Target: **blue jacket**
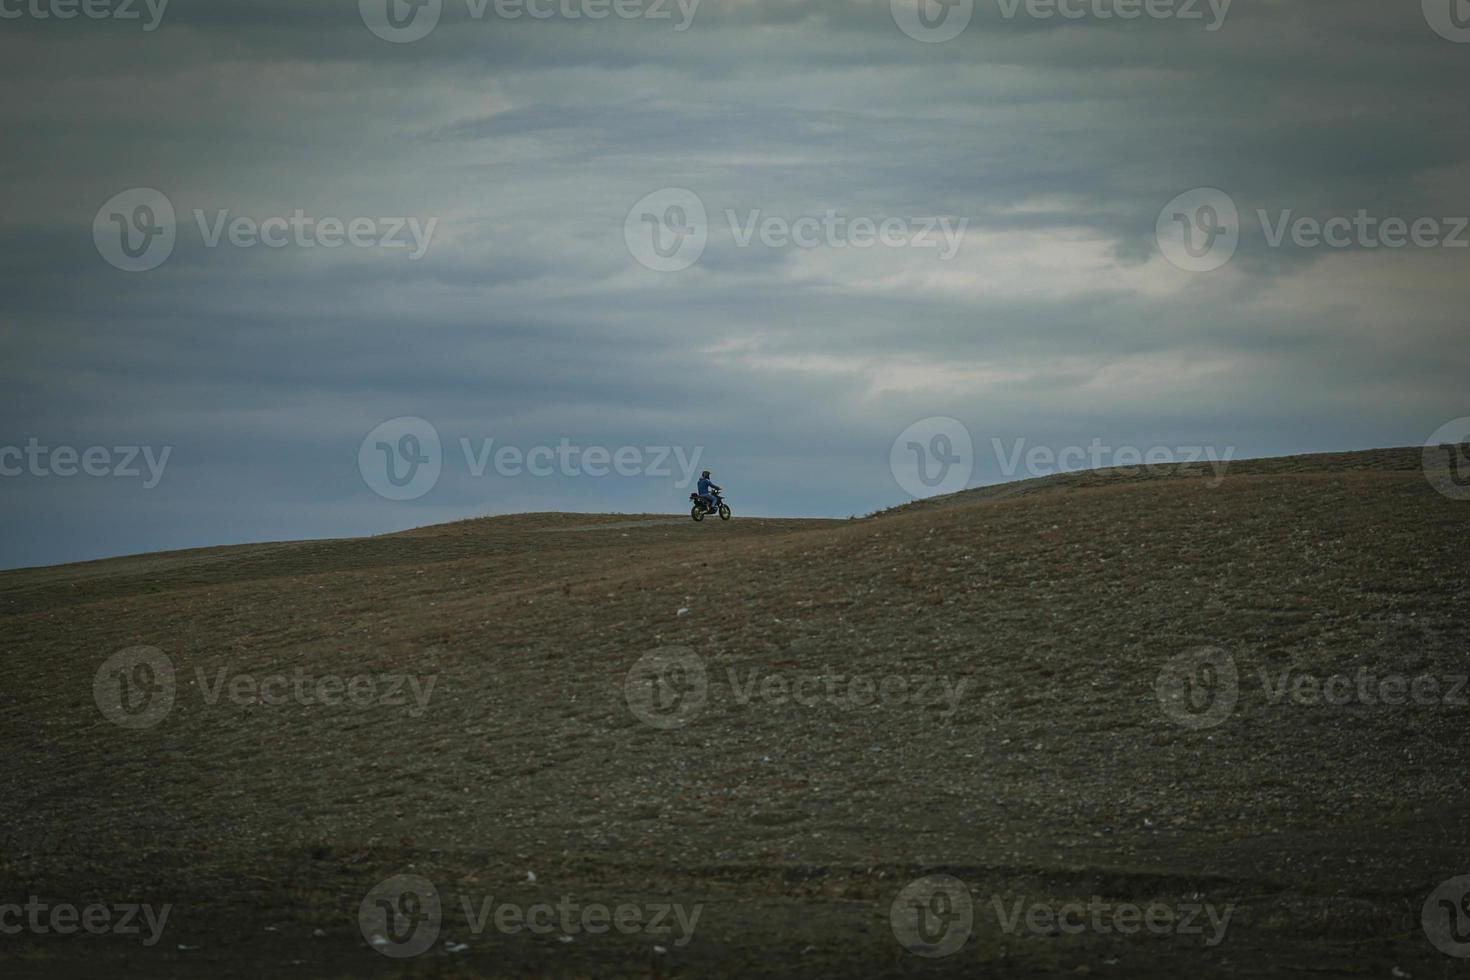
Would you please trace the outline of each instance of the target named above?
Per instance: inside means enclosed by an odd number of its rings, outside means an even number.
[[[714,484],[712,480],[706,478],[702,478],[698,481],[697,488],[697,492],[702,496],[708,496],[711,488],[717,491],[722,490],[719,486]]]

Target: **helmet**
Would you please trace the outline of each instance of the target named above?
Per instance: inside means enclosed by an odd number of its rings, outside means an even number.
[[[702,473],[702,478],[706,479],[710,478],[710,471],[705,469]]]

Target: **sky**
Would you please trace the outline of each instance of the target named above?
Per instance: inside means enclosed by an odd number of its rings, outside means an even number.
[[[1470,2],[1458,0],[574,0],[0,0],[0,187],[0,568],[239,542],[374,534],[475,516],[531,511],[685,513],[691,473],[710,468],[737,515],[849,517],[940,492],[1092,465],[1418,445],[1469,412],[1470,130]]]

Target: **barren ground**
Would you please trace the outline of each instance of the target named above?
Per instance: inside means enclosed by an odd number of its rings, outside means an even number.
[[[3,976],[923,976],[1466,976],[1467,964],[1434,948],[1420,924],[1421,906],[1439,882],[1470,872],[1469,690],[1451,690],[1470,669],[1470,506],[1435,492],[1415,449],[1236,463],[1227,474],[1080,474],[934,499],[863,520],[670,521],[668,516],[534,514],[469,521],[369,539],[213,548],[0,574],[1,691],[0,902],[171,904],[160,942],[119,935],[0,935]],[[701,906],[692,936],[472,930],[480,901]],[[1068,902],[1233,908],[1223,942],[1192,934],[1004,927],[1014,902],[1058,907]],[[422,956],[386,957],[363,936],[358,908],[376,883],[398,873],[429,878],[445,903],[439,936]],[[926,874],[952,875],[974,896],[973,930],[957,953],[930,959],[904,949],[889,922],[899,889]],[[104,660],[135,645],[159,649],[175,670],[174,707],[151,728],[120,728],[100,711],[93,684]],[[1232,711],[1210,728],[1175,721],[1155,685],[1171,659],[1208,646],[1239,675]],[[372,704],[231,697],[230,681],[296,674],[310,677],[409,676],[395,704],[376,679]],[[680,711],[672,728],[646,723],[629,704],[629,672],[652,651],[704,670],[702,704],[687,671],[657,689]],[[1398,705],[1356,696],[1357,678],[1436,678],[1435,698]],[[1313,696],[1310,681],[1353,677],[1346,704]]]

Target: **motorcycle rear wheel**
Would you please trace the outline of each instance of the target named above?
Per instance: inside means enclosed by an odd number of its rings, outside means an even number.
[[[695,522],[700,522],[704,519],[705,513],[701,505],[695,504],[691,510],[691,517]]]

